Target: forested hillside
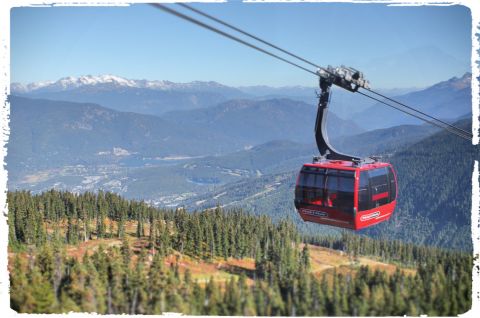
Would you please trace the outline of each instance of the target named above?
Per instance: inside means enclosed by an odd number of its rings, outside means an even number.
[[[243,148],[245,144],[240,141],[235,141],[207,130],[199,130],[181,127],[158,117],[132,113],[119,112],[94,104],[34,99],[11,96],[10,138],[8,148],[7,164],[11,173],[18,174],[27,171],[35,171],[67,165],[102,165],[114,164],[126,157],[138,154],[147,158],[177,155],[189,156],[202,155],[226,151],[232,151]]]
[[[216,132],[228,136],[234,140],[246,140],[254,144],[262,143],[278,139],[285,139],[298,142],[314,142],[312,131],[315,123],[317,107],[312,104],[285,98],[274,98],[276,99],[259,100],[237,99],[227,101],[211,107],[186,111],[174,111],[164,114],[161,118],[181,126],[203,128],[208,127]],[[352,121],[342,119],[330,112],[327,129],[331,137],[349,136],[364,132]],[[312,103],[317,102],[313,98]]]
[[[446,132],[433,133],[435,129],[418,126],[413,129],[409,126],[401,126],[367,133],[352,137],[339,145],[341,150],[365,155],[372,154],[383,154],[383,160],[390,161],[396,169],[399,187],[397,208],[391,220],[362,231],[369,236],[384,239],[399,239],[409,242],[470,251],[472,247],[470,224],[471,210],[471,178],[474,160],[480,158],[480,150],[468,142]],[[289,216],[304,233],[322,233],[336,229],[328,226],[306,224],[297,215],[293,202],[295,182],[298,170],[289,168],[280,173],[274,173],[230,183],[216,188],[214,192],[206,193],[183,201],[189,209],[214,207],[217,203],[228,207],[239,206],[259,214],[267,213],[274,219]],[[283,167],[300,167],[302,163],[311,161],[311,157],[303,156]],[[466,130],[470,130],[470,119],[465,119],[454,124]],[[402,144],[410,139],[418,141],[411,144]],[[420,137],[431,134],[425,138]]]
[[[471,214],[472,174],[474,161],[480,157],[480,148],[447,132],[440,132],[394,154],[390,159],[397,172],[399,189],[397,210],[390,221],[366,230],[369,235],[382,238],[386,237],[401,239],[405,241],[468,250],[472,249],[471,230]],[[469,131],[471,120],[467,119],[456,123],[456,126]]]
[[[159,210],[137,201],[129,201],[109,192],[76,194],[51,190],[37,196],[24,191],[8,193],[9,256],[11,306],[15,311],[27,313],[41,313],[79,311],[109,314],[159,314],[163,312],[180,312],[188,314],[229,315],[280,315],[285,316],[322,315],[455,315],[466,312],[471,307],[471,279],[472,257],[468,254],[429,248],[395,241],[379,241],[345,233],[342,237],[301,236],[292,223],[285,221],[274,223],[267,216],[253,216],[238,209],[226,210],[218,208],[189,214],[182,210]],[[198,268],[211,269],[202,273]]]
[[[11,131],[7,161],[11,174],[16,177],[20,174],[70,165],[128,165],[128,159],[142,162],[146,160],[158,164],[155,159],[167,157],[192,157],[225,154],[276,140],[290,140],[302,143],[314,143],[314,138],[311,127],[314,126],[316,107],[311,105],[286,99],[275,99],[263,101],[235,100],[200,110],[179,111],[166,113],[161,117],[129,112],[121,112],[91,103],[81,103],[10,96],[11,111],[10,126]],[[330,119],[332,136],[351,135],[363,131],[351,123],[332,115]]]

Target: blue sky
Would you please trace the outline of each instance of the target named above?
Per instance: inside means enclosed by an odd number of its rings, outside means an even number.
[[[146,5],[135,5],[128,7],[37,7],[13,8],[11,12],[11,81],[25,83],[42,80],[54,80],[67,76],[111,74],[137,79],[154,79],[187,82],[195,80],[211,80],[232,86],[255,85],[286,86],[297,85],[313,86],[317,84],[314,76],[286,64]],[[469,8],[459,6],[427,6],[401,7],[378,4],[300,3],[235,3],[221,4],[191,4],[198,8],[321,65],[348,65],[362,70],[375,88],[423,87],[464,73],[470,69],[471,39],[471,21]],[[182,10],[177,5],[171,7]]]

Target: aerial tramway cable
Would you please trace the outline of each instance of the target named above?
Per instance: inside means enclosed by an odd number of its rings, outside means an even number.
[[[419,110],[365,87],[361,88],[385,99],[381,100],[370,95],[357,91],[356,92],[366,97],[393,108],[421,120],[425,122],[443,129],[462,138],[469,140],[474,136],[471,133],[427,114]],[[183,19],[242,44],[289,64],[314,75],[319,76],[319,74],[289,60],[232,35],[217,28],[207,24],[185,14],[181,13],[162,4],[156,3],[150,4],[159,9]],[[236,27],[226,22],[212,16],[188,5],[181,3],[176,3],[183,7],[229,28],[271,47],[312,66],[316,67],[324,72],[331,73],[328,69],[322,67],[301,57]],[[385,101],[387,100],[401,106],[402,107],[395,106]],[[402,109],[401,107],[408,109],[409,110]]]
[[[381,103],[385,105],[398,110],[412,116],[425,122],[443,129],[462,138],[469,140],[471,139],[471,135],[470,137],[466,134],[464,134],[458,131],[465,131],[463,130],[451,125],[453,128],[457,128],[457,130],[452,129],[451,127],[440,125],[433,121],[428,119],[423,118],[420,116],[416,114],[405,111],[401,109],[397,106],[387,103],[379,99],[359,91],[356,92],[359,93],[359,94]]]
[[[328,73],[329,71],[315,63],[301,57],[278,46],[260,38],[252,34],[232,25],[222,20],[212,16],[204,12],[184,3],[177,3],[178,5],[183,7],[198,14],[218,23],[253,39],[271,47],[282,52],[303,62],[310,65],[322,70]],[[440,125],[444,125],[458,132],[466,137],[470,138],[473,136],[468,132],[455,126],[436,118],[414,108],[397,101],[382,94],[367,88],[363,88],[366,90],[383,98],[400,105],[408,109],[419,113],[424,116],[432,120],[428,120],[425,120],[420,117],[407,112],[409,114],[417,118],[433,125],[436,125],[431,121],[433,120],[440,123]],[[385,103],[381,100],[375,99],[377,101],[386,105],[394,108],[400,111],[403,111],[397,107]],[[370,96],[365,94],[360,94],[369,98],[374,99]],[[447,129],[451,132],[451,130]]]
[[[199,10],[188,5],[184,3],[176,3],[179,5],[207,18],[212,20],[225,26],[247,36],[282,52],[295,58],[305,63],[320,69],[324,69],[322,67],[295,54],[281,48],[275,45],[249,33],[238,28],[226,22],[212,16]]]
[[[181,13],[166,6],[158,3],[152,3],[151,5],[157,8],[167,12],[171,14],[186,20],[197,25],[207,29],[223,36],[240,43],[256,50],[287,63],[301,69],[314,75],[318,75],[315,72],[308,69],[288,60],[281,57],[275,54],[243,40],[218,29],[193,18]]]
[[[402,106],[406,108],[414,111],[421,114],[422,115],[436,121],[457,131],[469,139],[470,139],[474,136],[471,133],[463,129],[457,127],[441,120],[434,117],[414,108],[391,98],[380,93],[379,93],[367,88],[361,88],[367,91],[377,95],[385,99],[393,102]],[[385,104],[383,101],[379,101],[381,102]],[[373,99],[370,95],[369,97]]]

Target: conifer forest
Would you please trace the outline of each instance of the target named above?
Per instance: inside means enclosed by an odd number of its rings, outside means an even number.
[[[273,222],[268,216],[255,216],[238,209],[217,208],[189,213],[182,209],[171,210],[154,208],[143,202],[128,200],[109,192],[75,194],[52,190],[34,195],[26,191],[8,192],[9,260],[11,308],[20,313],[95,312],[101,314],[157,314],[175,312],[192,315],[299,316],[417,316],[423,314],[438,316],[453,316],[464,313],[471,308],[472,270],[472,255],[463,252],[371,238],[346,231],[337,236],[301,235],[289,219]]]

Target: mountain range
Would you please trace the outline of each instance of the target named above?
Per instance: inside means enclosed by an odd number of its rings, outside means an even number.
[[[72,76],[62,78],[56,81],[47,81],[33,82],[28,84],[12,83],[11,88],[13,93],[30,93],[37,94],[51,92],[66,91],[80,88],[84,88],[96,86],[105,89],[113,89],[123,87],[138,88],[153,89],[165,91],[177,90],[178,91],[196,91],[221,90],[230,91],[235,94],[234,89],[228,87],[212,81],[208,82],[195,81],[188,83],[175,83],[170,81],[158,80],[144,80],[127,79],[122,77],[108,74],[94,76],[90,75],[76,77]]]
[[[244,93],[239,90],[214,82],[203,82],[197,81],[189,83],[176,83],[165,81],[134,80],[112,75],[104,75],[94,76],[89,75],[78,77],[66,77],[58,80],[26,84],[12,83],[10,92],[14,95],[36,98],[98,104],[121,112],[133,112],[142,114],[159,115],[172,110],[192,109],[212,106],[229,99],[245,97]]]
[[[281,87],[257,86],[251,86],[249,87],[238,87],[239,90],[251,96],[252,99],[258,99],[287,98],[300,101],[310,104],[317,104],[317,99],[318,87],[293,86]],[[372,100],[339,88],[332,87],[330,103],[330,111],[343,119],[355,119],[354,115],[363,111],[372,106]],[[415,91],[420,90],[412,87],[410,88],[377,89],[375,90],[387,96],[400,96]]]
[[[47,190],[52,187],[82,192],[87,190],[104,189],[121,193],[130,198],[142,198],[158,205],[174,205],[246,178],[252,178],[296,170],[302,163],[310,161],[317,152],[313,139],[314,107],[303,103],[284,99],[261,101],[238,101],[222,104],[215,108],[220,115],[214,116],[209,109],[170,113],[162,117],[118,112],[93,104],[76,103],[33,99],[11,96],[11,132],[8,147],[7,165],[10,189],[27,188],[35,192]],[[332,144],[342,151],[362,155],[370,153],[379,154],[382,147],[400,146],[430,134],[434,129],[422,126],[398,127],[391,130],[361,133],[355,136],[339,135],[339,131],[360,133],[347,122],[337,119],[332,113],[329,124],[333,131]],[[290,139],[301,139],[295,142]]]
[[[113,75],[88,75],[77,77],[67,77],[54,81],[35,82],[27,84],[11,83],[11,91],[13,95],[35,98],[86,103],[95,103],[118,111],[160,116],[168,112],[208,108],[234,99],[266,100],[287,98],[313,105],[317,103],[316,92],[319,88],[299,86],[280,87],[256,86],[231,87],[214,82],[206,82],[196,81],[188,83],[174,83],[169,81],[129,79]],[[459,78],[455,77],[424,89],[374,89],[377,91],[441,119],[454,120],[463,115],[471,113],[471,97],[470,90],[471,74],[467,73]],[[404,124],[419,124],[419,121],[395,110],[372,100],[334,87],[331,100],[330,111],[345,120],[350,120],[357,126],[365,130],[391,127]]]
[[[177,111],[164,114],[162,118],[178,125],[199,128],[208,127],[235,140],[244,140],[256,144],[264,143],[271,140],[286,139],[298,142],[314,142],[313,128],[315,123],[317,107],[303,102],[283,98],[281,99],[252,100],[241,99],[231,100],[212,107],[187,111]],[[327,125],[328,133],[332,138],[353,135],[363,132],[361,128],[351,121],[343,120],[334,114],[330,112]]]
[[[472,112],[471,95],[471,73],[466,73],[461,78],[454,77],[446,81],[441,82],[422,90],[412,92],[399,96],[394,97],[394,99],[440,119],[452,121]],[[350,119],[354,120],[356,124],[365,129],[374,129],[385,128],[403,124],[420,124],[422,122],[415,118],[379,103],[377,103],[361,112],[354,115]]]
[[[178,83],[162,80],[136,80],[108,74],[102,75],[88,75],[76,77],[71,76],[62,78],[55,81],[42,81],[25,84],[11,83],[11,91],[13,95],[36,98],[77,102],[96,103],[115,110],[154,115],[160,115],[170,111],[196,109],[212,106],[230,99],[245,98],[256,100],[280,99],[284,98],[291,99],[314,105],[317,101],[316,92],[319,87],[292,86],[284,87],[252,86],[230,87],[212,81],[208,82],[196,81],[188,83]],[[331,110],[342,118],[347,118],[349,114],[359,112],[372,105],[371,101],[346,91],[334,88]],[[392,89],[379,91],[389,95],[408,92],[414,89]],[[350,105],[356,105],[353,109]]]
[[[304,103],[285,99],[259,101],[241,100],[232,100],[213,107],[196,110],[170,112],[160,117],[112,110],[96,104],[59,101],[10,96],[11,110],[10,124],[11,130],[7,162],[14,171],[45,169],[65,165],[109,163],[115,163],[128,157],[145,158],[183,157],[202,156],[232,152],[264,143],[273,140],[290,140],[302,143],[314,143],[312,128],[315,120],[315,107]],[[333,114],[329,117],[332,137],[359,133],[363,131],[352,123],[340,119]]]
[[[282,93],[293,97],[287,99],[281,94],[262,95],[268,88],[232,88],[212,82],[197,82],[178,84],[165,81],[139,81],[110,76],[68,78],[55,82],[23,85],[12,84],[12,91],[19,95],[10,95],[10,136],[7,159],[8,189],[28,189],[35,193],[53,188],[77,192],[107,190],[119,193],[128,198],[142,199],[156,206],[185,206],[192,210],[220,205],[245,207],[251,212],[271,215],[275,220],[289,216],[306,233],[313,231],[336,232],[331,228],[302,223],[294,211],[292,198],[297,170],[317,153],[313,132],[316,110],[314,103],[302,102],[302,96],[309,88],[294,87]],[[335,91],[327,126],[332,145],[340,151],[362,156],[376,154],[398,166],[401,193],[406,195],[399,205],[397,217],[386,225],[364,232],[368,235],[412,240],[431,245],[468,249],[469,181],[471,158],[478,154],[478,149],[458,144],[436,128],[405,120],[398,116],[386,113],[380,105],[362,104],[353,111],[353,96]],[[418,91],[397,96],[399,100],[421,103],[427,111],[440,114],[442,118],[467,117],[471,107],[469,73]],[[343,118],[335,113],[335,106],[344,113]],[[469,130],[468,119],[459,123]],[[92,99],[88,102],[77,102],[75,98]],[[463,233],[452,238],[452,230]],[[429,187],[436,192],[426,195]],[[451,188],[448,184],[458,184],[458,188]]]
[[[10,124],[11,130],[7,160],[9,165],[21,165],[28,169],[46,168],[70,164],[94,163],[99,161],[108,162],[110,157],[121,157],[125,155],[139,153],[147,157],[180,155],[188,156],[227,151],[233,151],[244,144],[207,131],[190,129],[186,127],[180,127],[158,117],[132,113],[119,112],[93,104],[46,100],[39,100],[10,96],[11,110]],[[114,148],[121,149],[114,153]]]

